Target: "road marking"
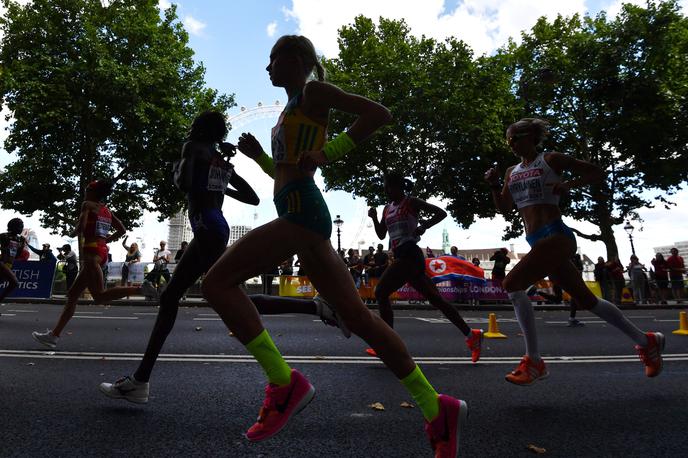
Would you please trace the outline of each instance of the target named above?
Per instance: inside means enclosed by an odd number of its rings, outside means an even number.
[[[9,312],[24,313],[36,313],[39,311],[35,310],[18,310],[8,309]]]
[[[88,315],[82,316],[74,315],[73,318],[90,319],[95,319],[116,320],[138,320],[138,317],[128,317],[122,316],[122,317],[100,316],[92,316]]]
[[[156,316],[159,314],[156,312],[134,312],[134,315],[149,316]]]
[[[1,317],[11,317],[16,316],[16,314],[8,313],[2,313]]]
[[[221,321],[221,318],[193,318],[193,321]]]
[[[0,350],[0,357],[11,358],[91,360],[139,361],[143,355],[138,353],[107,353],[85,352],[57,352],[13,350]],[[299,364],[384,364],[377,358],[358,356],[291,356],[285,355],[285,360],[290,363]],[[228,363],[257,363],[251,355],[205,355],[161,354],[158,361],[175,362],[205,362]],[[629,355],[599,355],[597,356],[562,356],[544,357],[545,361],[550,364],[622,363],[638,363],[637,356]],[[418,357],[414,359],[418,364],[432,365],[472,365],[470,357]],[[520,357],[482,357],[481,363],[515,365],[520,361]],[[667,354],[663,355],[664,361],[688,361],[688,354]]]
[[[681,320],[677,319],[656,319],[653,321],[660,322],[678,322]]]
[[[582,323],[587,324],[605,324],[608,322],[602,320],[598,321],[587,320],[578,320]],[[546,324],[567,324],[570,322],[568,321],[545,321]]]
[[[104,312],[99,312],[81,311],[75,311],[75,314],[89,314],[102,315],[103,313]]]
[[[452,322],[446,318],[432,318],[412,317],[413,319],[434,324],[448,324]],[[490,321],[486,318],[475,318],[465,317],[464,320],[468,323],[486,324]],[[501,323],[516,323],[518,319],[512,318],[500,318],[496,320]]]

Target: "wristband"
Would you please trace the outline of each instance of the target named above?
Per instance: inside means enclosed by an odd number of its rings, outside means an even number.
[[[323,150],[325,156],[330,163],[340,158],[355,148],[356,146],[354,142],[346,132],[342,132],[333,139],[325,144]]]
[[[273,161],[273,159],[264,152],[254,160],[261,168],[265,173],[274,178],[275,172],[275,167]]]

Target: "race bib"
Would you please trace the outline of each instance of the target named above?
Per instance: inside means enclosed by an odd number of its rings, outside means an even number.
[[[96,221],[95,228],[95,236],[97,237],[106,238],[109,234],[111,226],[111,220],[98,216]]]
[[[9,253],[11,257],[16,257],[20,244],[19,242],[14,240],[10,240],[8,248]]]
[[[209,167],[207,183],[207,190],[215,192],[224,192],[229,184],[230,179],[233,171],[233,167],[221,160],[212,161]]]

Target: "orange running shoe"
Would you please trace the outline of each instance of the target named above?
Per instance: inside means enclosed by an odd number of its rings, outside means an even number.
[[[279,386],[272,384],[268,384],[265,389],[266,396],[256,422],[245,434],[248,440],[255,442],[267,439],[273,436],[286,426],[289,419],[307,406],[314,396],[315,389],[302,374],[295,370],[291,371],[291,384],[284,386]]]
[[[483,339],[483,329],[471,329],[471,333],[466,339],[466,343],[471,353],[472,362],[475,363],[480,359],[481,351],[481,347]]]
[[[464,401],[440,394],[438,398],[440,409],[438,417],[431,422],[425,422],[425,430],[435,454],[435,458],[455,458],[458,456],[461,431],[467,421],[468,409]]]
[[[365,350],[367,354],[374,357],[378,357],[378,356],[374,349],[370,348],[368,348]]]
[[[645,365],[645,373],[647,377],[655,377],[661,373],[663,366],[662,353],[665,347],[665,338],[663,334],[659,332],[646,332],[648,343],[647,347],[643,347],[636,345],[635,347],[641,360]]]
[[[547,378],[549,374],[543,360],[538,363],[534,363],[526,354],[521,360],[516,369],[510,373],[506,375],[505,379],[509,382],[518,385],[526,386],[531,384],[538,380]]]

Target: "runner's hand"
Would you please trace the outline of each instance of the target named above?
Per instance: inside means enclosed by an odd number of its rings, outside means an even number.
[[[376,220],[377,218],[377,211],[375,207],[370,207],[368,211],[368,216],[373,219]]]
[[[487,170],[484,175],[484,180],[490,184],[491,185],[498,185],[499,183],[499,173],[496,167],[494,167]]]
[[[255,159],[263,154],[263,148],[257,140],[252,134],[248,133],[243,133],[239,138],[237,145],[238,148],[241,153],[252,159]]]

